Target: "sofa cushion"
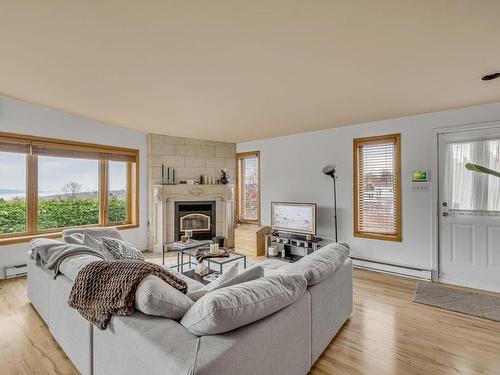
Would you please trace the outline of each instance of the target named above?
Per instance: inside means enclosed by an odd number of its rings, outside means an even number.
[[[194,303],[191,299],[156,276],[149,275],[139,285],[135,294],[135,308],[147,315],[161,316],[176,320],[181,319]]]
[[[114,227],[104,227],[100,228],[90,228],[84,229],[83,233],[84,237],[83,242],[84,245],[98,251],[103,254],[106,259],[111,260],[116,259],[112,253],[107,250],[103,243],[102,239],[103,237],[108,238],[123,240],[123,239],[119,231]]]
[[[187,291],[193,291],[201,288],[205,286],[204,284],[185,275],[180,272],[177,271],[173,268],[166,266],[163,267],[168,270],[168,271],[186,282],[187,286],[188,286]]]
[[[336,269],[342,265],[348,256],[350,251],[347,244],[334,243],[325,246],[294,263],[290,263],[278,269],[276,274],[300,274],[305,277],[309,286],[317,284],[331,276]]]
[[[97,251],[102,254],[106,260],[116,260],[116,259],[104,246],[101,238],[97,237],[95,237],[86,233],[84,235],[84,241],[83,245]]]
[[[64,242],[66,243],[79,245],[83,245],[84,235],[83,233],[77,233],[65,234],[63,230],[62,237]]]
[[[90,234],[99,237],[106,237],[118,239],[123,239],[119,231],[114,227],[91,227],[89,228],[78,228],[66,229],[62,231],[62,237],[64,242],[73,244],[82,245],[84,240],[84,235],[87,230]]]
[[[240,273],[220,285],[219,288],[227,287],[238,284],[261,278],[264,276],[264,269],[260,265],[256,265],[251,267],[244,270]]]
[[[264,270],[264,276],[271,276],[277,273],[278,273],[279,268],[284,267],[282,266],[286,265],[290,263],[286,260],[276,259],[268,259],[264,261],[259,263],[259,267],[260,265]]]
[[[131,244],[123,240],[104,237],[102,237],[102,241],[104,248],[108,251],[117,259],[127,259],[144,261],[145,259],[143,254]]]
[[[303,295],[308,283],[302,275],[276,275],[257,279],[212,291],[196,302],[182,318],[181,324],[192,333],[199,336],[218,334],[230,331],[259,320],[280,310],[293,303]]]
[[[74,281],[77,275],[81,269],[91,262],[103,260],[100,257],[88,254],[79,254],[64,259],[61,263],[59,267],[59,271],[71,280]]]
[[[198,300],[211,291],[215,290],[222,287],[225,283],[236,276],[238,272],[238,263],[230,265],[226,271],[220,275],[217,279],[201,288],[192,291],[188,291],[187,296],[194,301]]]

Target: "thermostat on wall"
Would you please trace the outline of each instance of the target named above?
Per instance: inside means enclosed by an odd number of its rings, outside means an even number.
[[[412,172],[412,182],[428,182],[429,180],[429,171],[423,170],[417,170]]]
[[[412,176],[413,190],[416,191],[428,191],[429,189],[429,171],[423,170],[417,170],[412,172]]]

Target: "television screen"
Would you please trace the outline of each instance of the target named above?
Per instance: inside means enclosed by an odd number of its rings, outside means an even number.
[[[274,230],[297,233],[316,235],[316,204],[310,203],[273,202],[271,202],[271,225]]]

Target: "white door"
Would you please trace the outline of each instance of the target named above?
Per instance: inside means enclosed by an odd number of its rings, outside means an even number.
[[[439,215],[439,279],[444,282],[500,292],[500,177],[468,170],[465,164],[472,163],[500,172],[500,127],[484,130],[464,131],[439,135]]]

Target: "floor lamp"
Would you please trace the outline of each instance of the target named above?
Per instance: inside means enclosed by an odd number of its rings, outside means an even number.
[[[322,172],[326,175],[332,177],[333,181],[333,190],[334,216],[334,220],[335,238],[335,242],[338,242],[338,236],[337,232],[338,232],[337,221],[337,217],[336,196],[336,175],[335,177],[336,169],[336,165],[334,164],[329,164],[322,169]]]

